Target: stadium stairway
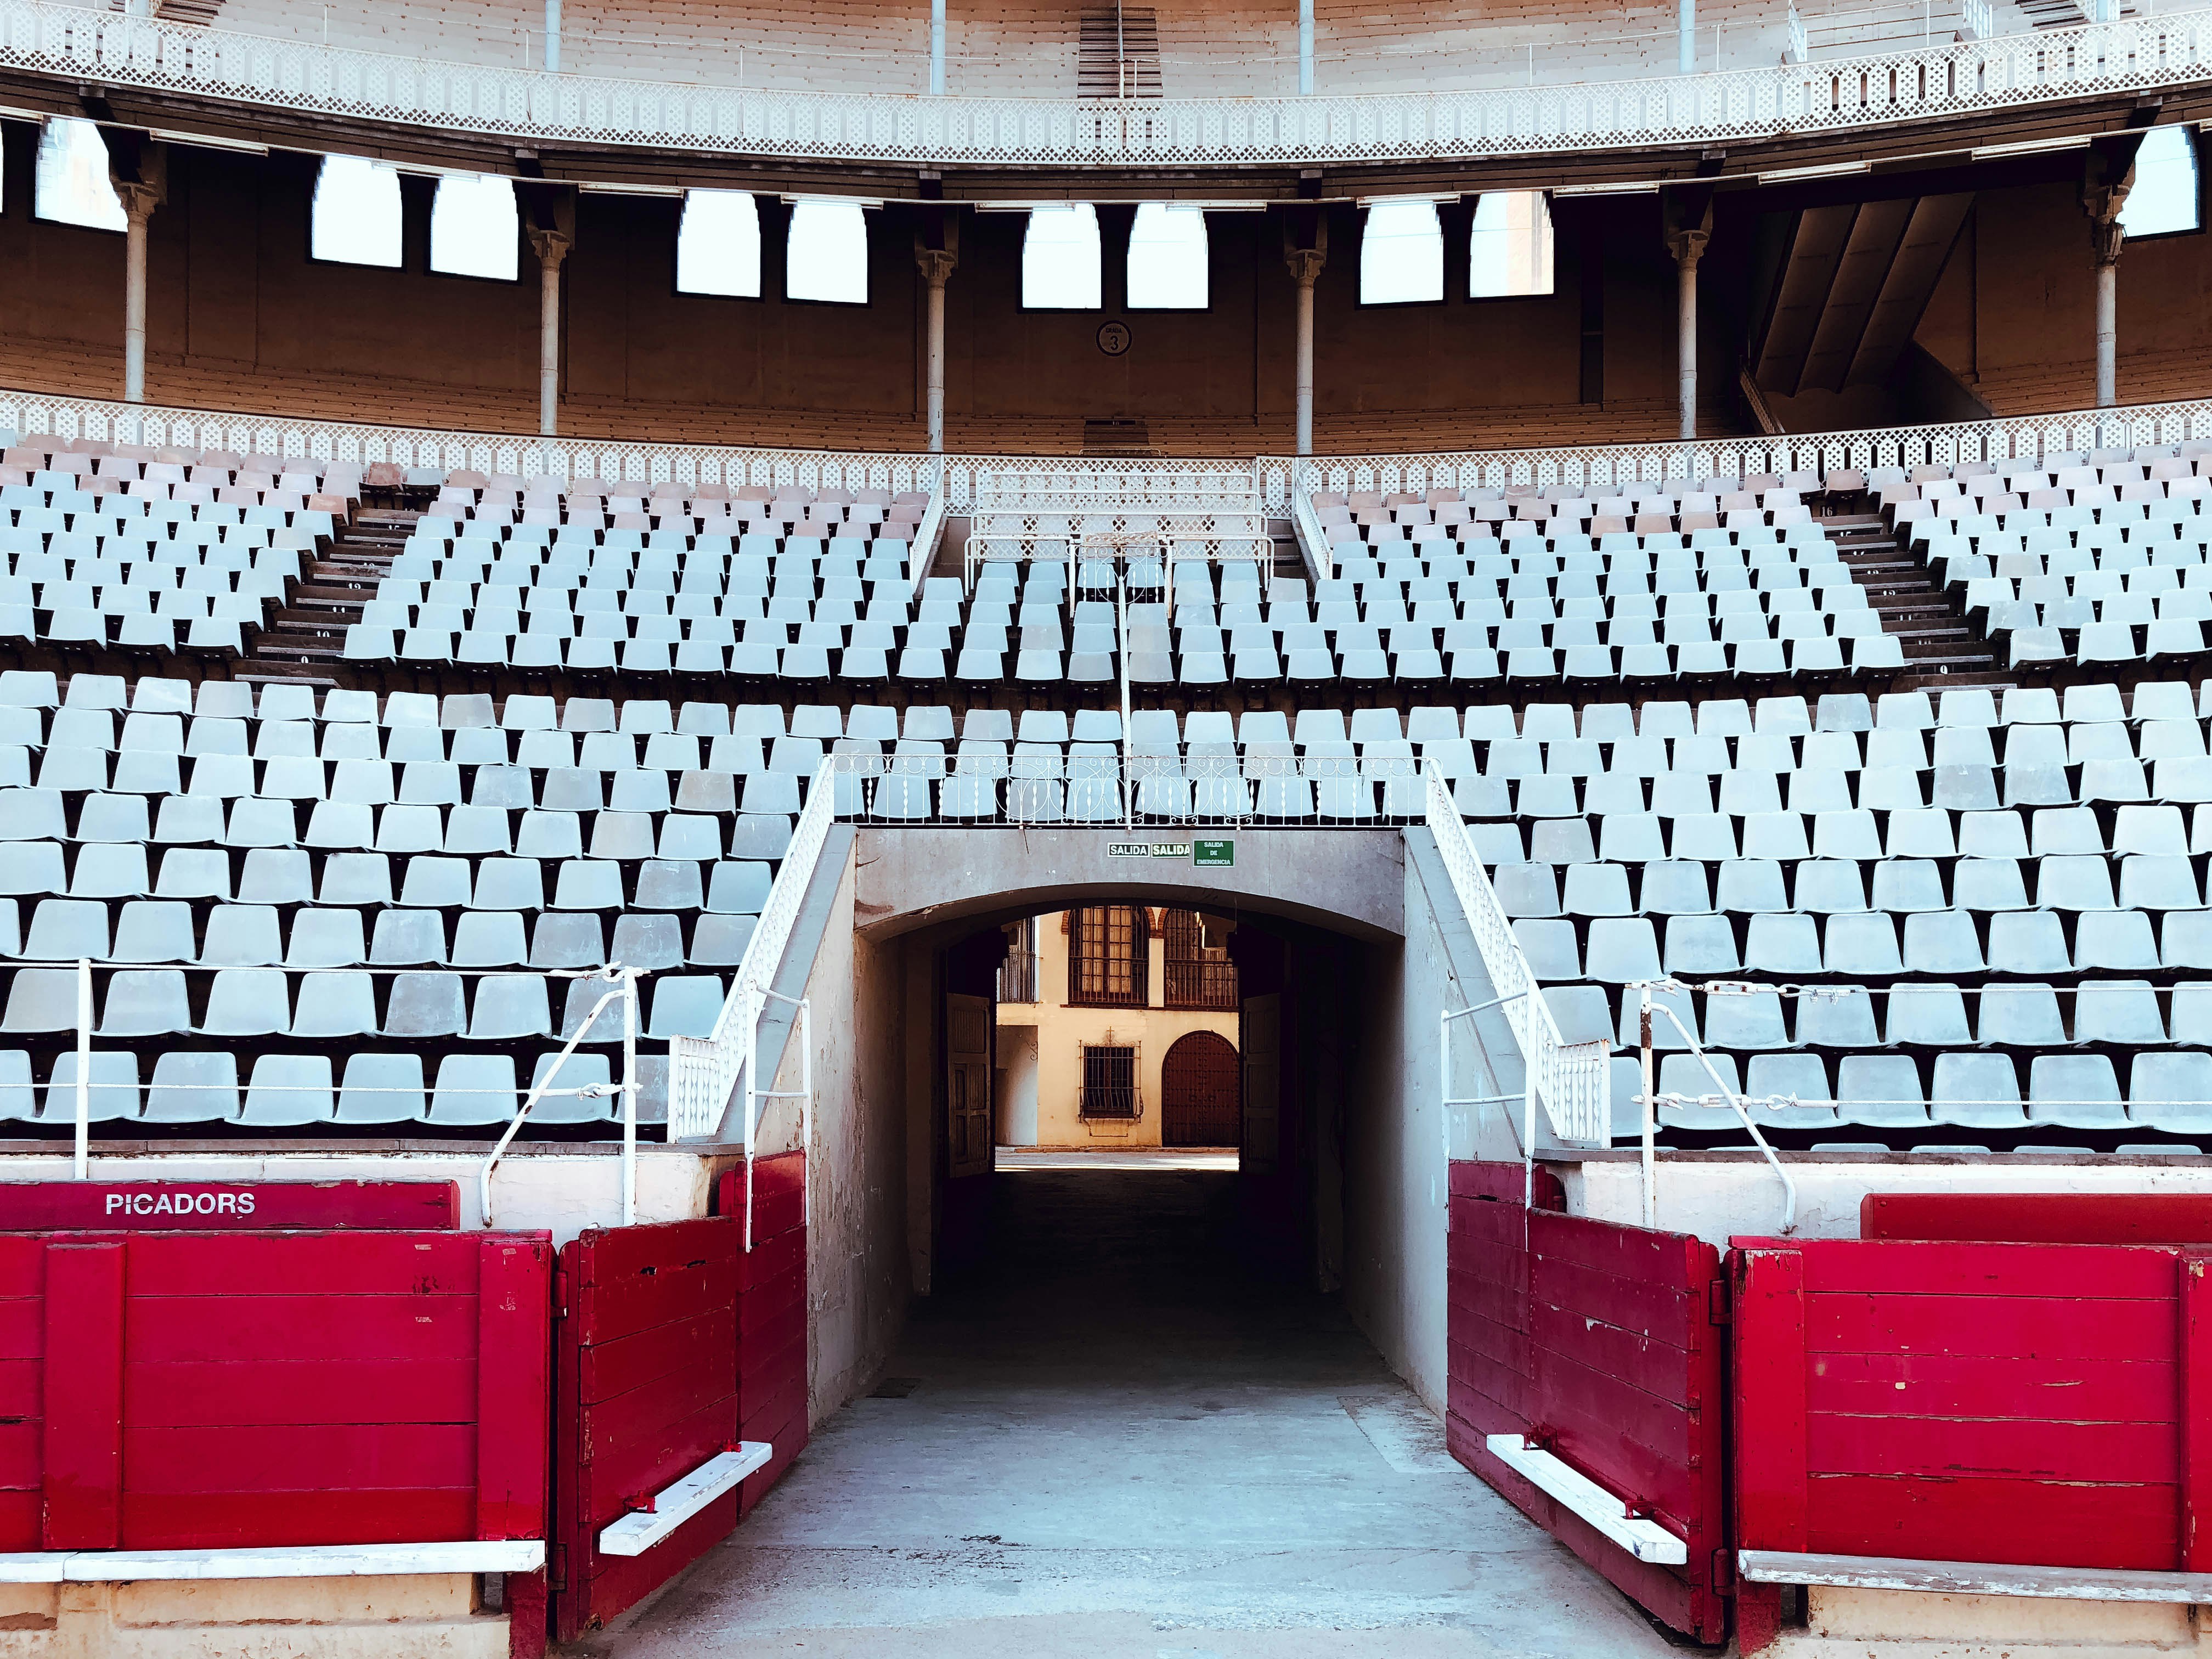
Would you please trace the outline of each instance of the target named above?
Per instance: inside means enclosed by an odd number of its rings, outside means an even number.
[[[2009,686],[2012,677],[1999,668],[1995,652],[1973,627],[1954,596],[1932,580],[1931,573],[1880,513],[1863,510],[1825,513],[1818,521],[1880,617],[1884,631],[1897,637],[1911,672],[1895,681],[1895,690],[1934,690],[1962,685]]]

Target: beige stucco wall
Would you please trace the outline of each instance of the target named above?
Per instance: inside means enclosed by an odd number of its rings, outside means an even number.
[[[1080,1008],[1067,1005],[1069,938],[1060,912],[1038,918],[1037,1003],[1000,1005],[1000,1072],[1011,1089],[1036,1091],[1033,1115],[1025,1097],[1000,1103],[997,1115],[1003,1144],[1032,1144],[1044,1147],[1155,1146],[1161,1145],[1161,1079],[1164,1057],[1177,1038],[1190,1031],[1215,1031],[1236,1047],[1239,1038],[1237,1012],[1169,1010],[1161,1006],[1164,988],[1164,943],[1157,927],[1152,931],[1148,981],[1150,1007]],[[1081,1043],[1133,1043],[1137,1048],[1139,1110],[1135,1121],[1082,1119],[1079,1115]],[[1007,1130],[1035,1123],[1034,1142],[1006,1141]],[[1010,1051],[1023,1052],[1024,1065],[1009,1067]],[[1034,1042],[1034,1067],[1027,1064],[1025,1044]],[[1026,1027],[1024,1037],[1009,1039],[1009,1030]]]
[[[0,1659],[507,1659],[510,1639],[505,1615],[481,1611],[473,1574],[270,1580],[0,1585]]]

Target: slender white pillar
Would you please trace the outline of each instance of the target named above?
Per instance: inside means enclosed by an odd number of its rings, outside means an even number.
[[[543,67],[548,72],[558,72],[561,68],[562,0],[544,0],[544,49]]]
[[[946,88],[946,49],[947,11],[946,0],[932,0],[931,11],[929,92],[933,95],[944,95]]]
[[[1298,27],[1298,91],[1301,95],[1310,95],[1314,93],[1315,74],[1315,0],[1299,0]]]
[[[540,434],[550,436],[557,434],[559,386],[560,313],[560,267],[572,244],[569,237],[557,230],[532,228],[528,231],[529,242],[541,266]]]
[[[1678,64],[1680,72],[1686,75],[1696,71],[1695,32],[1695,0],[1679,0],[1678,23],[1679,41]]]
[[[2096,265],[2096,404],[2100,409],[2117,405],[2117,262],[2118,235],[2115,233],[2112,258],[2100,258]]]
[[[1694,441],[1697,435],[1698,348],[1698,301],[1697,265],[1710,236],[1706,229],[1692,228],[1669,233],[1668,244],[1678,267],[1678,388],[1679,436],[1686,442]]]
[[[1314,329],[1315,286],[1325,263],[1326,254],[1319,249],[1295,249],[1286,252],[1286,260],[1297,284],[1295,319],[1295,364],[1296,453],[1304,455],[1312,453],[1315,370]]]
[[[149,222],[162,195],[155,186],[143,182],[115,180],[115,187],[126,215],[125,351],[125,401],[143,404],[144,395],[149,241]]]
[[[925,361],[926,413],[928,451],[941,453],[945,447],[945,314],[946,283],[957,264],[957,255],[947,250],[917,248],[916,263],[927,283]]]

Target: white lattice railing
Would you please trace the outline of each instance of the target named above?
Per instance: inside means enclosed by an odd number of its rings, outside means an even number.
[[[707,1038],[671,1038],[668,1136],[673,1141],[716,1134],[724,1118],[732,1090],[741,1076],[754,1093],[765,1093],[771,1081],[759,1076],[758,1033],[771,988],[836,816],[830,763],[826,759],[815,779],[724,1006],[711,1034]]]
[[[1756,474],[1824,473],[1831,470],[2031,459],[2054,453],[2174,443],[2212,437],[2212,400],[2197,400],[1910,427],[1700,440],[1690,446],[1677,440],[1623,445],[1425,453],[1381,453],[1301,459],[1263,457],[1259,463],[1263,499],[1270,510],[1287,511],[1296,491],[1419,493],[1428,489],[1497,488],[1510,484],[1610,486]]]
[[[1668,77],[1443,93],[1087,100],[769,91],[587,76],[418,58],[258,36],[40,0],[0,3],[0,67],[88,83],[233,100],[364,122],[388,122],[532,143],[615,144],[689,151],[896,162],[1241,165],[1255,162],[1376,161],[1620,149],[1848,130],[2091,95],[2151,90],[2203,79],[2212,46],[2204,11],[2186,11],[1832,60]]]
[[[1037,458],[878,451],[834,452],[550,438],[242,414],[0,390],[0,428],[25,434],[252,452],[290,458],[555,476],[586,482],[690,483],[933,491],[948,512],[969,513],[983,484]],[[2030,459],[2049,453],[2212,439],[2212,398],[1906,427],[1599,446],[1311,457],[1261,456],[1249,465],[1263,511],[1292,515],[1295,498],[1316,491],[1395,493],[1516,484],[1610,486],[1726,476]],[[1221,474],[1220,459],[1070,458],[1051,461],[1049,471],[1075,498],[1126,504],[1139,477],[1170,489],[1172,478]]]
[[[1565,1042],[1452,798],[1449,784],[1431,767],[1426,772],[1427,821],[1497,996],[1522,1049],[1528,1089],[1545,1110],[1553,1137],[1570,1146],[1608,1146],[1611,1138],[1610,1063],[1605,1042],[1571,1044]]]

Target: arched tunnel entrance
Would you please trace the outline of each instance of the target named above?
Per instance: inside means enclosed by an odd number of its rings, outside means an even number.
[[[1664,1644],[1446,1453],[1443,1165],[1435,1042],[1442,1012],[1484,1000],[1433,895],[1443,877],[1412,835],[1279,830],[1238,838],[1231,866],[1109,854],[1108,831],[861,829],[823,860],[843,866],[812,894],[813,966],[780,988],[812,1006],[808,1265],[813,1439],[780,1486],[665,1600],[610,1637],[625,1659],[731,1650],[866,1654],[1419,1655],[1546,1650],[1657,1654]]]

